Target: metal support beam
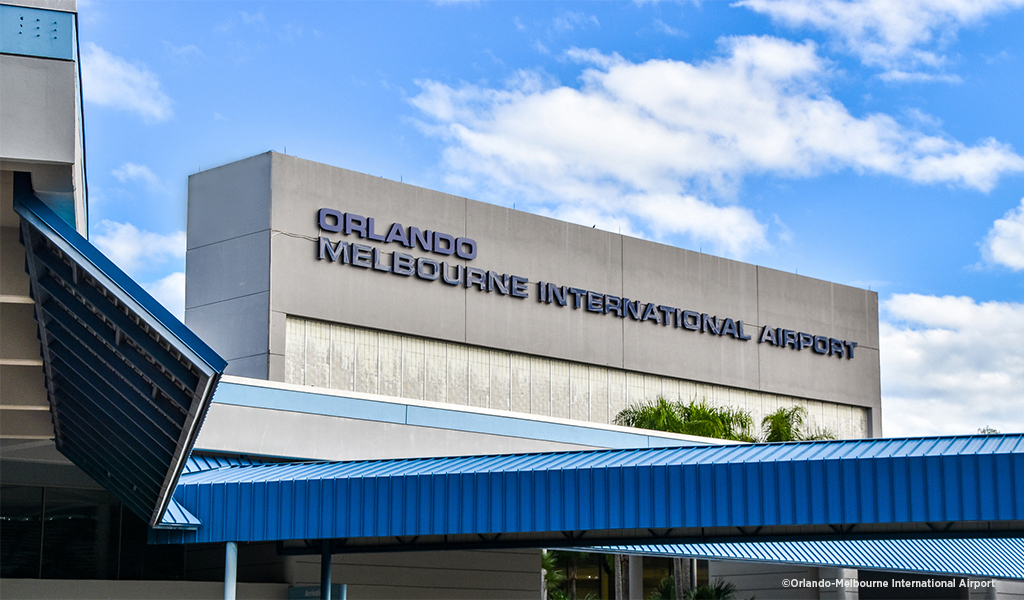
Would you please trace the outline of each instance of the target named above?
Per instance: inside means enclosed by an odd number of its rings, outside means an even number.
[[[321,558],[320,600],[330,600],[331,584],[331,570],[332,564],[331,541],[326,539],[322,541]]]
[[[236,600],[237,576],[237,542],[230,542],[226,542],[225,564],[224,587],[224,600]]]

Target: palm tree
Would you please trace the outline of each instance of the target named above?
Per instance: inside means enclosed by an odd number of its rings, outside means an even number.
[[[803,441],[816,440],[835,439],[835,434],[829,430],[821,428],[811,431],[805,430],[805,424],[806,410],[800,406],[794,406],[787,408],[781,408],[763,418],[762,425],[761,441],[768,442]]]
[[[743,442],[776,442],[827,439],[835,439],[835,435],[829,430],[820,428],[810,432],[805,430],[806,410],[800,406],[781,408],[762,419],[760,441],[751,433],[753,418],[747,410],[729,407],[715,407],[702,400],[693,399],[688,404],[680,401],[670,402],[660,396],[653,402],[648,401],[629,406],[616,415],[613,422],[618,425]],[[662,597],[719,597],[702,595],[710,593],[734,593],[736,587],[701,586],[700,596],[693,596],[699,588],[694,588],[685,594],[683,590],[675,590],[674,580],[681,580],[679,570],[682,566],[681,561],[673,561],[674,574],[671,593],[667,583],[663,581],[657,592]]]
[[[606,568],[604,555],[585,552],[562,550],[549,550],[542,553],[542,567],[545,573],[545,581],[548,598],[552,600],[577,600],[577,583],[579,567],[589,564],[597,564],[599,568]],[[568,590],[563,589],[564,584],[568,584]]]
[[[835,439],[835,433],[823,428],[806,430],[806,408],[796,406],[780,408],[762,419],[760,435],[756,436],[752,433],[753,419],[749,411],[730,407],[718,407],[708,404],[706,400],[693,400],[688,403],[679,401],[671,402],[660,396],[653,402],[648,401],[629,406],[618,413],[612,422],[619,425],[683,434],[746,442],[775,442]]]
[[[676,433],[682,433],[686,426],[678,407],[678,403],[671,403],[659,395],[654,402],[645,402],[630,406],[619,412],[612,421],[619,425]]]
[[[644,402],[630,406],[618,413],[614,419],[615,424],[675,433],[740,441],[756,441],[750,432],[753,420],[749,412],[729,407],[716,407],[709,404],[704,400],[699,401],[695,399],[688,403],[678,401],[670,402],[660,396],[653,402]]]

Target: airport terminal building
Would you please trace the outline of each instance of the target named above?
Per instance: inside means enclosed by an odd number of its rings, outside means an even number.
[[[804,405],[813,423],[846,438],[880,437],[877,293],[866,291],[581,226],[270,152],[191,176],[189,183],[186,324],[230,362],[226,373],[287,383],[605,424],[629,404],[658,398],[697,400],[749,410],[756,419],[783,406]]]
[[[785,581],[885,581],[894,570],[911,579],[976,583],[976,587],[934,591],[933,597],[1008,598],[1023,594],[1024,532],[1024,434],[887,440],[881,437],[877,293],[668,246],[269,152],[195,174],[189,177],[185,320],[180,322],[89,243],[75,3],[63,0],[29,0],[0,4],[0,214],[2,221],[0,380],[0,596],[7,598],[317,598],[320,584],[343,584],[350,598],[541,598],[541,548],[577,548],[618,555],[701,558],[700,579],[728,576],[747,598],[856,598],[857,587],[782,587]],[[755,421],[781,407],[802,406],[813,428],[829,429],[839,440],[780,444],[739,444],[613,425],[619,410],[660,397],[749,410]],[[657,584],[667,559],[630,559],[620,596],[642,597]],[[614,597],[606,572],[579,588]],[[859,591],[863,598],[901,597],[899,593]]]

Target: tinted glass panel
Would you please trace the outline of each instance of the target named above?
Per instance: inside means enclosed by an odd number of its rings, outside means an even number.
[[[3,486],[0,490],[0,575],[4,578],[35,578],[39,576],[42,520],[42,488],[33,486]]]
[[[148,535],[148,528],[146,523],[128,509],[124,509],[122,527],[121,567],[120,578],[128,580],[180,580],[184,578],[185,564],[185,546],[177,544],[161,545],[151,545],[147,543]]]
[[[79,579],[116,579],[120,531],[120,507],[115,498],[105,491],[46,488],[43,530],[43,549],[42,578]]]

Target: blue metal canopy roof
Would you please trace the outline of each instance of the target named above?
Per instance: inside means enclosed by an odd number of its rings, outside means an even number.
[[[172,542],[252,541],[333,538],[345,540],[343,547],[369,549],[408,547],[598,545],[668,541],[685,542],[979,536],[1020,537],[1024,526],[1024,435],[1001,435],[732,445],[327,463],[294,463],[228,466],[182,475],[174,498],[203,523],[196,531],[156,533],[153,541]]]
[[[15,209],[21,217],[21,234],[35,307],[56,446],[68,458],[152,525],[159,524],[171,500],[171,495],[206,412],[212,392],[227,363],[69,225],[33,195],[28,174],[15,173]]]
[[[613,546],[584,549],[594,552],[664,556],[682,556],[731,561],[773,563],[795,563],[819,566],[968,576],[1024,579],[1024,538],[962,539],[908,539],[763,542],[708,544]]]

